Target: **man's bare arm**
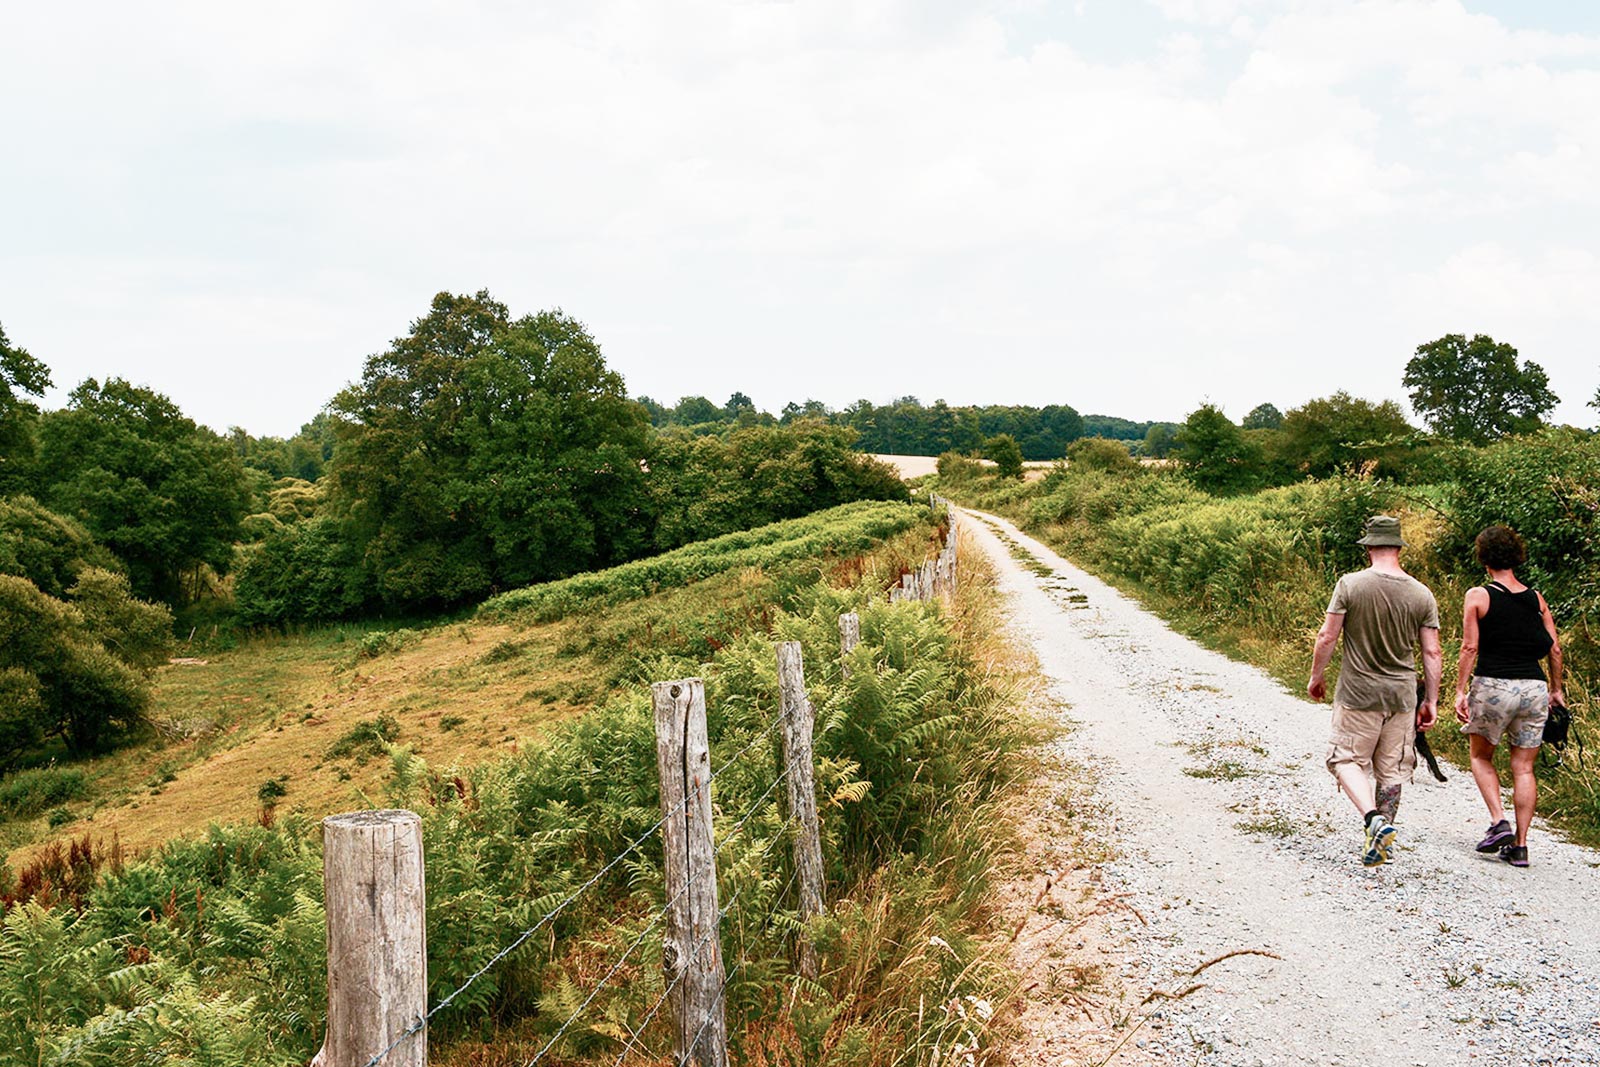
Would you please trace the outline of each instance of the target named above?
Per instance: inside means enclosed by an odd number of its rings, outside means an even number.
[[[1435,627],[1423,627],[1419,633],[1423,659],[1425,694],[1424,704],[1418,715],[1418,728],[1424,730],[1431,728],[1436,721],[1439,688],[1442,670],[1442,651],[1439,628]]]
[[[1311,674],[1307,688],[1308,695],[1314,700],[1321,701],[1326,697],[1326,687],[1324,675],[1340,636],[1345,616],[1341,613],[1328,613],[1317,635]]]

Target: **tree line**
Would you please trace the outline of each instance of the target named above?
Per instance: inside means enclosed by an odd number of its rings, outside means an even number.
[[[106,746],[136,727],[148,703],[148,670],[168,657],[177,625],[216,621],[254,625],[453,610],[507,589],[620,563],[686,543],[856,500],[906,497],[895,471],[856,452],[854,431],[819,419],[737,426],[712,436],[653,426],[647,406],[631,399],[583,323],[557,310],[516,317],[485,291],[468,296],[440,293],[405,335],[365,361],[361,375],[291,439],[257,438],[237,429],[221,435],[187,418],[167,396],[119,378],[85,380],[58,411],[42,411],[33,400],[52,384],[47,365],[0,334],[0,769],[53,746],[73,755]]]
[[[1560,400],[1549,388],[1548,375],[1538,363],[1522,359],[1514,346],[1483,335],[1450,334],[1418,346],[1404,367],[1401,382],[1424,428],[1413,426],[1395,401],[1374,402],[1340,391],[1281,413],[1271,404],[1259,405],[1235,425],[1215,404],[1201,404],[1176,430],[1167,449],[1198,487],[1214,493],[1240,493],[1348,470],[1361,470],[1400,481],[1429,481],[1437,477],[1448,450],[1459,445],[1477,446],[1537,431]],[[1599,391],[1590,406],[1600,407]]]
[[[867,453],[935,456],[947,451],[978,452],[991,448],[996,438],[1007,437],[1016,443],[1024,460],[1047,461],[1062,458],[1069,443],[1084,437],[1100,437],[1139,442],[1155,427],[1163,427],[1170,434],[1177,424],[1133,421],[1105,415],[1081,415],[1067,403],[1038,407],[1023,405],[952,406],[941,398],[926,406],[915,396],[904,396],[879,406],[864,398],[837,410],[815,399],[786,403],[777,416],[760,410],[746,394],[736,391],[720,407],[704,396],[686,396],[669,408],[648,397],[640,397],[656,427],[678,427],[701,433],[721,433],[727,426],[788,425],[800,420],[819,420],[856,431],[858,448]]]

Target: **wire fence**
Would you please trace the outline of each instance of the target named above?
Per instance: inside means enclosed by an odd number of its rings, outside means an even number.
[[[602,888],[618,869],[659,841],[666,875],[659,904],[635,918],[644,924],[634,936],[609,948],[608,964],[525,1064],[556,1063],[606,993],[637,997],[643,983],[636,978],[655,933],[661,931],[661,989],[633,1024],[626,1013],[620,1025],[597,1030],[619,1046],[612,1067],[621,1067],[633,1054],[686,1066],[725,1067],[728,1057],[725,1016],[729,994],[758,960],[785,956],[784,968],[815,978],[815,965],[805,933],[807,922],[821,914],[823,900],[811,740],[814,712],[806,695],[797,642],[778,646],[780,708],[719,766],[711,770],[702,682],[690,678],[653,686],[662,790],[662,815],[560,901],[519,932],[424,1014],[415,999],[409,1012],[388,1003],[394,993],[377,982],[335,982],[335,959],[346,959],[335,923],[329,920],[330,993],[328,1042],[313,1064],[361,1063],[368,1067],[410,1067],[426,1063],[426,1033],[433,1020],[586,897]],[[956,536],[952,525],[936,558],[905,574],[890,592],[890,601],[931,599],[956,587]],[[743,772],[745,788],[761,790],[718,834],[711,787],[736,768]],[[859,637],[859,621],[852,614],[841,618],[841,664]],[[724,960],[720,936],[730,918],[739,932],[739,946],[731,967]],[[330,871],[326,893],[375,893],[371,885],[335,885]],[[418,957],[420,946],[378,946],[398,960]],[[776,768],[764,782],[747,780],[758,759]],[[718,863],[737,845],[743,848],[735,863],[718,874]],[[769,895],[764,889],[785,875],[787,881]],[[726,903],[715,906],[722,888],[732,889]],[[752,930],[762,939],[752,949],[745,935]],[[789,860],[778,854],[785,842],[792,847]],[[372,871],[385,869],[381,855],[373,860]],[[415,907],[421,908],[421,885],[416,886]]]

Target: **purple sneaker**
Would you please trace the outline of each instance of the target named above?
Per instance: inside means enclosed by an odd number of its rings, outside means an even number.
[[[1528,850],[1526,846],[1506,845],[1500,849],[1500,858],[1511,866],[1519,868],[1525,868],[1529,867]]]
[[[1490,827],[1485,836],[1476,846],[1476,851],[1480,853],[1492,853],[1498,851],[1503,846],[1514,841],[1515,832],[1507,820],[1503,819]]]

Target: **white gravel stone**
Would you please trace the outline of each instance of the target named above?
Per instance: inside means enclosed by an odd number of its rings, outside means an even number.
[[[1149,1047],[1180,1063],[1227,1067],[1345,1063],[1600,1065],[1600,916],[1592,905],[1600,854],[1562,842],[1536,822],[1526,871],[1480,856],[1471,848],[1489,820],[1467,772],[1446,767],[1450,782],[1438,784],[1423,769],[1403,794],[1397,859],[1383,868],[1362,868],[1360,819],[1322,765],[1329,713],[1253,668],[1206,650],[1001,519],[983,518],[1056,572],[1042,580],[1021,567],[995,533],[976,520],[965,526],[997,566],[1018,633],[1029,639],[1078,729],[1061,744],[1099,770],[1103,826],[1113,826],[1118,857],[1105,872],[1110,889],[1128,894],[1149,925],[1123,917],[1147,982],[1175,993],[1198,981],[1204,988],[1161,1006],[1166,1026],[1149,1032]],[[1280,956],[1237,955],[1190,977],[1193,968],[1235,949],[1258,949]]]

